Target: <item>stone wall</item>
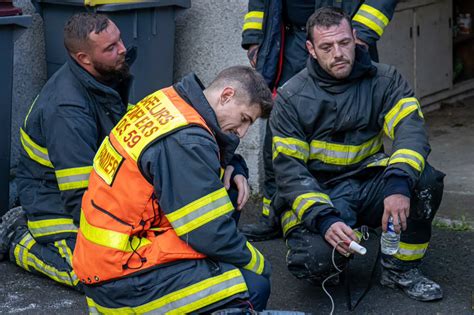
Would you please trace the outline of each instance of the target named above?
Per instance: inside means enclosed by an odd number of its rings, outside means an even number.
[[[248,65],[247,53],[240,47],[243,18],[247,10],[247,0],[192,0],[192,7],[179,13],[177,19],[175,63],[175,80],[190,72],[195,72],[204,84],[208,84],[220,70],[233,65]],[[263,175],[263,169],[261,157],[261,145],[263,141],[264,122],[259,120],[251,129],[240,145],[239,152],[246,158],[250,171],[250,183],[254,193],[258,193],[261,188],[261,179]]]

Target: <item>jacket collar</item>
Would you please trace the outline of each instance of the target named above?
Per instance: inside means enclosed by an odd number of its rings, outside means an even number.
[[[67,57],[67,63],[71,71],[78,79],[84,87],[86,89],[92,92],[93,97],[99,102],[107,106],[112,103],[110,99],[112,97],[119,100],[127,107],[129,97],[129,93],[131,85],[133,81],[133,76],[117,85],[115,89],[98,81],[89,73],[83,68],[68,54]]]
[[[191,73],[186,76],[179,82],[174,85],[174,87],[180,96],[198,112],[203,118],[208,126],[214,134],[215,137],[220,150],[221,164],[224,168],[230,162],[240,141],[240,140],[236,135],[232,134],[224,133],[219,126],[216,115],[210,104],[208,102],[203,92],[204,86],[195,74]]]
[[[318,85],[323,89],[334,94],[338,94],[343,92],[353,85],[367,76],[371,77],[376,74],[376,68],[372,63],[368,51],[361,46],[357,45],[356,48],[356,53],[353,68],[349,76],[344,79],[337,79],[328,74],[319,64],[315,59],[309,56],[307,63],[308,72],[315,82]]]

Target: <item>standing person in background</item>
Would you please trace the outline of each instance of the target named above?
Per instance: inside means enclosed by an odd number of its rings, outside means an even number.
[[[329,1],[317,0],[249,0],[248,11],[244,19],[242,38],[242,47],[247,50],[247,54],[251,65],[264,76],[267,83],[275,94],[276,88],[282,85],[305,67],[308,54],[306,47],[306,22],[310,15],[316,10],[323,7],[338,7],[352,17],[352,25],[356,32],[356,42],[368,49],[372,60],[378,62],[378,57],[376,47],[376,43],[380,38],[393,15],[398,0],[333,0]],[[240,229],[251,241],[261,241],[281,236],[280,218],[276,216],[270,206],[270,202],[276,191],[275,179],[272,163],[271,132],[267,122],[263,151],[264,171],[265,171],[263,191],[262,212],[258,223],[245,225]]]
[[[80,216],[82,199],[92,167],[93,158],[104,138],[127,111],[129,91],[132,79],[129,70],[129,61],[120,31],[114,23],[104,15],[92,13],[79,13],[70,18],[64,28],[64,43],[68,53],[68,60],[47,82],[33,103],[20,130],[20,137],[22,145],[17,177],[21,207],[14,208],[5,214],[0,225],[0,256],[4,258],[9,256],[10,260],[25,270],[46,276],[60,283],[81,289],[81,285],[72,268],[72,253],[75,245]]]

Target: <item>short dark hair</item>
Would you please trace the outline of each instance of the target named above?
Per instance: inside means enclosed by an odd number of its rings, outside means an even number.
[[[109,24],[110,20],[106,15],[94,13],[77,13],[72,16],[66,23],[64,29],[64,44],[69,53],[75,53],[81,50],[88,44],[89,36],[90,32],[95,32],[95,34],[98,34],[107,28]]]
[[[307,33],[307,39],[313,42],[314,38],[313,37],[313,28],[319,26],[327,28],[340,25],[342,20],[346,20],[352,29],[351,19],[350,19],[349,15],[339,8],[333,7],[323,7],[318,9],[311,15],[307,21],[306,27]]]
[[[232,66],[221,71],[211,83],[208,88],[222,87],[226,85],[230,85],[236,87],[236,97],[246,98],[250,104],[259,104],[261,111],[261,118],[268,118],[273,106],[272,94],[261,74],[252,68],[247,66]]]

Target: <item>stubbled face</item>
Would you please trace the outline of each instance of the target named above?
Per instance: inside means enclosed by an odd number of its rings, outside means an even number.
[[[248,102],[240,100],[237,97],[233,96],[228,98],[222,98],[215,111],[219,125],[224,133],[232,133],[236,135],[240,138],[243,138],[252,124],[261,116],[261,111],[258,104],[249,104]]]
[[[107,81],[121,79],[129,76],[129,67],[125,60],[126,49],[122,40],[120,31],[112,21],[109,21],[107,28],[96,35],[94,31],[89,35],[90,59],[93,67],[102,80]]]
[[[313,27],[313,42],[307,40],[306,45],[311,56],[317,60],[319,64],[328,74],[337,79],[343,79],[349,76],[353,67],[355,56],[355,49],[356,45],[355,40],[355,31],[352,31],[348,22],[344,18],[339,25],[332,26],[328,28],[319,26]]]

